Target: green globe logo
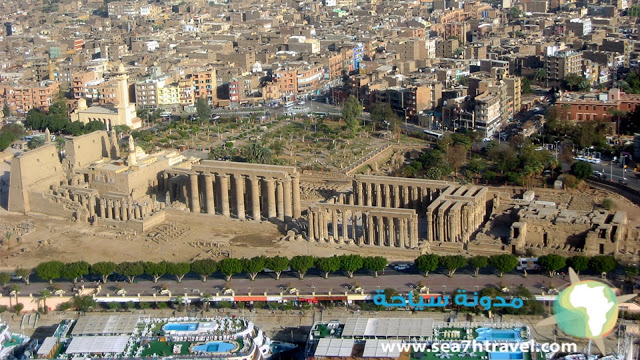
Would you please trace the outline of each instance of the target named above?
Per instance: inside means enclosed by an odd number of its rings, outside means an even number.
[[[567,334],[575,337],[592,339],[605,336],[612,331],[616,324],[618,313],[618,304],[615,293],[610,287],[603,283],[591,280],[574,283],[564,290],[560,292],[554,305],[554,314],[558,327]]]

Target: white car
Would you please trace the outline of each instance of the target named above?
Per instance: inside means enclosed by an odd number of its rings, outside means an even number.
[[[399,264],[395,266],[394,265],[394,269],[398,271],[410,269],[410,265],[408,264]]]

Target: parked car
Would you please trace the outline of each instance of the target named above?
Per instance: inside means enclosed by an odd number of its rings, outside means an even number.
[[[398,264],[394,266],[394,269],[398,271],[406,270],[410,268],[410,264]]]

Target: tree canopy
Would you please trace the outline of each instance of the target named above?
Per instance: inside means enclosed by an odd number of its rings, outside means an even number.
[[[108,276],[114,272],[115,272],[116,268],[116,264],[112,262],[100,262],[93,264],[91,267],[91,272],[98,275],[102,276],[103,282],[104,283],[108,282],[107,281]]]
[[[225,274],[226,281],[230,281],[233,275],[243,272],[243,265],[241,260],[233,258],[225,258],[218,263],[218,269],[224,276]]]
[[[388,263],[387,257],[379,256],[367,256],[369,257],[364,257],[363,262],[363,267],[368,270],[374,272],[374,276],[378,278],[378,272],[383,271],[386,267]]]
[[[48,280],[51,284],[54,279],[62,278],[62,272],[64,268],[65,264],[59,261],[50,261],[48,262],[40,263],[36,268],[36,275],[43,280]]]
[[[290,261],[287,257],[279,256],[275,256],[267,259],[266,263],[266,267],[271,270],[275,272],[276,276],[276,279],[279,279],[282,271],[286,270],[289,266]]]
[[[499,276],[502,277],[505,272],[509,272],[515,269],[518,263],[518,259],[514,255],[510,254],[502,254],[498,255],[494,255],[490,257],[488,262],[491,267],[499,271]]]
[[[201,280],[206,281],[208,277],[212,275],[217,269],[217,264],[215,260],[209,259],[203,259],[199,260],[195,260],[191,265],[191,270],[198,274],[203,279]]]
[[[339,257],[340,261],[340,269],[347,272],[349,278],[353,278],[354,272],[363,268],[364,262],[362,256],[355,254],[349,255],[342,255]]]
[[[309,269],[313,267],[314,263],[314,259],[312,256],[301,255],[295,256],[290,260],[290,265],[292,269],[298,272],[300,279],[303,279],[305,274]]]
[[[357,131],[360,123],[360,118],[362,111],[362,106],[356,97],[351,94],[345,101],[342,110],[342,115],[345,121],[348,130],[350,130],[352,134]]]
[[[539,264],[542,269],[549,272],[549,276],[553,276],[558,271],[565,267],[566,263],[566,259],[564,257],[554,254],[550,254],[539,257]]]
[[[428,276],[429,272],[434,271],[438,268],[439,262],[439,256],[435,254],[427,254],[425,255],[421,255],[414,260],[415,264],[418,269],[426,276]]]
[[[317,258],[315,263],[316,267],[324,273],[324,277],[328,279],[329,273],[339,271],[341,264],[340,258],[336,256],[326,257]]]

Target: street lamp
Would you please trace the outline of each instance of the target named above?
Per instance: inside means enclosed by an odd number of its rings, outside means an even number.
[[[442,285],[443,291],[443,296],[446,292],[446,285]]]
[[[252,288],[250,287],[248,287],[248,295],[252,294],[251,293]]]

